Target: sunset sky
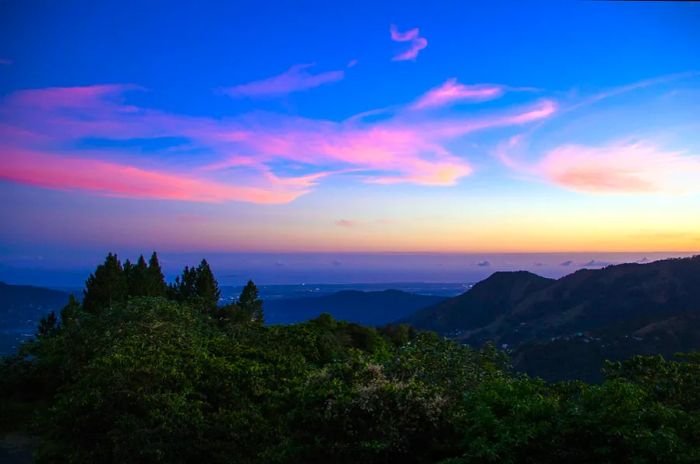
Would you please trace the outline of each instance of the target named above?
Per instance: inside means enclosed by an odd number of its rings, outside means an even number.
[[[304,266],[319,272],[303,278],[361,279],[362,269],[373,269],[386,278],[422,279],[420,272],[405,274],[406,269],[450,267],[444,279],[459,280],[459,269],[472,268],[476,276],[501,268],[585,266],[611,259],[628,260],[692,254],[700,250],[700,4],[677,2],[374,2],[296,1],[162,2],[0,1],[0,279],[24,281],[49,270],[78,274],[111,249],[127,256],[156,249],[178,266],[185,256],[214,256],[222,269],[259,266],[269,282],[294,280]],[[394,256],[403,257],[392,266],[381,265]],[[355,271],[340,273],[352,261]]]

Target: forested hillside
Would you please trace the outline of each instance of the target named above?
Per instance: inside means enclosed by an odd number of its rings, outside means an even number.
[[[697,323],[700,313],[700,256],[689,258],[664,260],[646,264],[623,264],[596,270],[584,269],[556,280],[543,278],[528,272],[495,273],[464,294],[418,312],[405,320],[417,328],[433,330],[475,347],[490,341],[513,352],[515,364],[520,369],[552,380],[567,379],[601,381],[600,370],[605,359],[621,360],[637,354],[662,354],[671,357],[675,352],[700,350],[700,327]]]

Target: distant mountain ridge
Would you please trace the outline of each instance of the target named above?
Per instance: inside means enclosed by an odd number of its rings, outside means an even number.
[[[444,301],[446,297],[416,294],[397,290],[369,291],[344,290],[330,294],[297,298],[284,298],[267,300],[264,304],[264,309],[266,322],[272,324],[287,324],[307,321],[325,312],[330,313],[334,318],[367,325],[383,325],[405,317],[419,309]],[[14,352],[20,343],[36,331],[40,319],[53,310],[57,312],[68,302],[69,294],[61,291],[25,285],[11,285],[0,282],[0,355]]]
[[[41,318],[51,311],[57,311],[64,307],[68,301],[70,295],[64,292],[45,288],[26,285],[13,285],[0,282],[0,354],[12,352],[25,337],[26,333],[34,333]]]
[[[556,281],[526,271],[496,272],[486,279],[474,285],[472,289],[458,296],[449,299],[433,307],[425,308],[405,320],[418,328],[435,331],[440,333],[456,335],[456,332],[482,327],[509,311],[513,306],[529,294],[547,287]]]
[[[670,259],[644,264],[621,264],[595,270],[583,269],[556,280],[544,278],[528,272],[500,272],[477,284],[468,292],[416,313],[405,320],[420,329],[434,330],[469,344],[478,345],[490,340],[515,350],[515,363],[531,373],[542,374],[542,369],[532,367],[538,364],[548,366],[544,375],[555,378],[567,367],[548,362],[558,352],[552,347],[557,345],[559,354],[566,351],[578,340],[581,346],[574,351],[588,359],[620,356],[646,352],[667,354],[676,348],[687,349],[700,349],[700,327],[697,323],[700,312],[700,255],[690,258]],[[590,367],[582,366],[586,376],[592,375]],[[567,362],[577,363],[572,353]],[[539,351],[535,357],[532,350]]]
[[[336,319],[349,321],[367,325],[383,325],[405,317],[419,309],[442,302],[446,299],[440,296],[422,295],[396,290],[388,290],[367,292],[352,290],[345,290],[327,295],[301,298],[270,300],[265,302],[264,307],[266,323],[275,324],[286,324],[305,321],[316,317],[322,313],[329,313]]]

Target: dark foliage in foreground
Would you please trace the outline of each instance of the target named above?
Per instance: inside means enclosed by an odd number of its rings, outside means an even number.
[[[404,325],[375,329],[337,321],[326,314],[305,324],[266,327],[262,323],[262,304],[251,281],[237,303],[220,309],[211,303],[218,290],[206,262],[187,270],[169,290],[159,281],[123,283],[124,269],[114,257],[108,258],[109,272],[96,273],[87,290],[95,292],[87,308],[73,299],[58,318],[46,317],[35,340],[25,345],[18,356],[5,359],[0,367],[1,408],[10,411],[28,403],[37,406],[33,426],[41,438],[38,462],[289,463],[499,463],[698,462],[700,458],[700,357],[691,355],[677,362],[658,357],[639,357],[606,366],[606,382],[593,386],[582,383],[547,384],[540,380],[509,374],[505,355],[488,346],[479,351]],[[151,288],[161,296],[130,294],[133,288]],[[147,275],[131,268],[127,275]]]

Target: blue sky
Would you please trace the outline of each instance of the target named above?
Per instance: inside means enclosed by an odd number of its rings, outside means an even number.
[[[483,274],[482,261],[525,267],[542,261],[530,257],[520,263],[492,257],[504,253],[557,254],[550,264],[556,268],[561,253],[588,253],[591,260],[606,253],[695,253],[700,247],[700,73],[700,4],[679,2],[196,2],[44,2],[0,0],[0,188],[2,217],[13,218],[0,226],[0,278],[31,277],[32,268],[73,273],[113,249],[127,256],[156,249],[173,254],[260,253],[269,264],[265,280],[286,280],[277,257],[308,253],[310,267],[319,254],[404,253],[470,255],[463,265]],[[416,277],[431,280],[424,261],[415,259]],[[369,259],[367,270],[382,267]]]

